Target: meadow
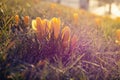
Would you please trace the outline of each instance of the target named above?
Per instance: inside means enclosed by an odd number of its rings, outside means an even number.
[[[104,16],[99,16],[86,11],[81,9],[75,9],[55,3],[48,2],[44,0],[30,0],[32,1],[26,0],[27,1],[21,0],[16,1],[12,0],[10,1],[4,0],[0,1],[0,80],[120,80],[120,17],[113,19],[108,15]]]

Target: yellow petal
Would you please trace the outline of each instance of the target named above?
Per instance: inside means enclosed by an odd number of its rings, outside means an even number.
[[[45,27],[45,32],[48,33],[49,33],[49,21],[46,19],[43,20],[43,24]]]
[[[51,23],[51,28],[53,28],[54,33],[54,37],[57,39],[59,35],[60,31],[60,24],[61,22],[59,18],[52,18]]]
[[[32,20],[32,26],[33,30],[37,31],[35,30],[37,30],[36,25],[36,20]]]
[[[40,17],[37,17],[36,20],[36,27],[38,32],[41,32],[42,25],[42,21]]]
[[[71,30],[70,29],[68,26],[65,26],[62,30],[62,36],[63,46],[66,47],[69,45],[70,37]]]

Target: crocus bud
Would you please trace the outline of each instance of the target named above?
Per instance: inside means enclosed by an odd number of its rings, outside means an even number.
[[[45,30],[45,33],[49,33],[49,21],[46,19],[43,20],[43,24],[45,28],[44,32]]]
[[[43,30],[43,34],[49,33],[49,26],[48,21],[49,20],[46,19],[42,20]]]
[[[42,21],[40,17],[37,17],[36,19],[36,23],[37,35],[39,40],[44,36],[45,32],[45,25],[46,23],[43,19]]]
[[[47,38],[50,39],[51,38],[51,34],[53,31],[53,27],[51,25],[51,21],[47,21],[46,34],[47,32],[48,36]]]
[[[60,31],[60,24],[61,22],[59,18],[52,18],[51,23],[51,28],[53,28],[54,35],[55,39],[57,39],[59,35]]]
[[[40,32],[41,34],[42,30],[42,21],[40,17],[37,17],[36,20],[36,26],[37,32]]]
[[[27,25],[28,25],[29,21],[29,16],[25,16],[24,19],[24,24]]]
[[[51,9],[53,9],[57,6],[56,5],[55,3],[51,3]]]
[[[74,34],[72,38],[71,39],[71,47],[74,48],[75,48],[78,41],[78,37]]]
[[[70,36],[71,31],[69,27],[67,26],[65,26],[62,30],[62,39],[63,47],[68,47],[69,46]]]
[[[117,29],[116,32],[116,36],[119,41],[120,39],[120,29]]]
[[[114,41],[118,44],[120,44],[120,29],[117,29],[116,32],[116,41]]]
[[[17,15],[15,15],[15,20],[17,26],[19,22],[19,16]]]
[[[98,18],[95,18],[95,22],[97,26],[100,26],[101,22],[102,21]]]
[[[78,13],[74,13],[73,16],[74,20],[74,24],[77,25],[78,23]]]

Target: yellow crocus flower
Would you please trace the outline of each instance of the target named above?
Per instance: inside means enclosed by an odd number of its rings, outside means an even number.
[[[69,27],[67,26],[65,26],[62,30],[62,36],[63,46],[66,47],[69,45],[70,37],[71,31]]]
[[[51,23],[51,29],[52,29],[54,33],[54,37],[57,39],[59,35],[60,31],[60,24],[61,22],[59,18],[52,18]]]

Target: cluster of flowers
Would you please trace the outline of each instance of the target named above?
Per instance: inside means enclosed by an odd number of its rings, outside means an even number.
[[[32,20],[32,29],[37,33],[37,37],[40,42],[42,38],[43,37],[47,34],[49,34],[48,39],[50,39],[50,37],[52,34],[53,33],[55,39],[59,39],[57,38],[60,37],[63,43],[63,45],[62,43],[63,47],[68,47],[71,41],[71,45],[74,46],[76,43],[78,39],[76,35],[73,35],[73,37],[71,37],[71,29],[67,26],[65,26],[62,30],[61,27],[61,20],[59,18],[55,18],[55,17],[50,20],[50,21],[46,19],[43,19],[43,21],[40,17],[36,17],[36,19]],[[28,25],[30,20],[29,16],[25,16],[23,20],[25,25],[27,26]],[[18,25],[20,20],[20,19],[18,15],[16,15],[15,18],[16,25]],[[76,13],[75,15],[75,21],[76,19]]]
[[[24,24],[27,25],[29,24],[29,18],[30,20],[29,16],[25,16],[24,19]],[[18,15],[15,15],[15,19],[16,25],[18,25],[20,21],[20,19]]]
[[[67,26],[65,26],[62,30],[61,27],[61,20],[59,18],[55,18],[55,17],[50,20],[50,21],[46,19],[43,19],[43,21],[40,17],[36,17],[36,19],[34,20],[32,20],[32,25],[33,31],[34,29],[37,34],[37,37],[40,42],[42,38],[43,37],[47,34],[50,34],[47,36],[49,41],[51,35],[53,35],[55,40],[57,40],[59,37],[61,41],[62,39],[62,43],[63,47],[68,47],[71,41],[71,46],[74,46],[76,44],[77,40],[78,40],[76,35],[75,34],[72,38],[71,35],[71,29]]]
[[[42,60],[47,59],[48,59],[52,62],[54,62],[53,58],[57,55],[57,56],[61,56],[61,57],[63,61],[69,58],[73,51],[76,51],[77,47],[78,39],[78,35],[77,37],[74,33],[73,35],[69,26],[63,26],[61,23],[61,22],[60,18],[53,17],[51,20],[45,19],[41,19],[40,17],[36,17],[35,19],[30,20],[29,16],[26,16],[22,18],[22,25],[20,25],[21,21],[21,19],[17,14],[15,17],[15,22],[16,28],[19,27],[23,27],[25,30],[25,33],[23,29],[22,34],[26,34],[27,32],[27,35],[22,37],[18,38],[22,41],[20,42],[24,42],[27,44],[20,44],[23,46],[20,51],[21,51],[20,54],[23,53],[22,55],[23,57],[19,59],[26,61],[25,62],[31,63],[35,63],[35,64]],[[29,59],[27,58],[29,55]],[[19,33],[18,31],[18,33],[17,36]],[[29,35],[30,36],[26,36],[28,35]],[[30,56],[33,55],[35,56]],[[26,29],[24,28],[28,28]],[[28,34],[30,33],[30,35]]]

